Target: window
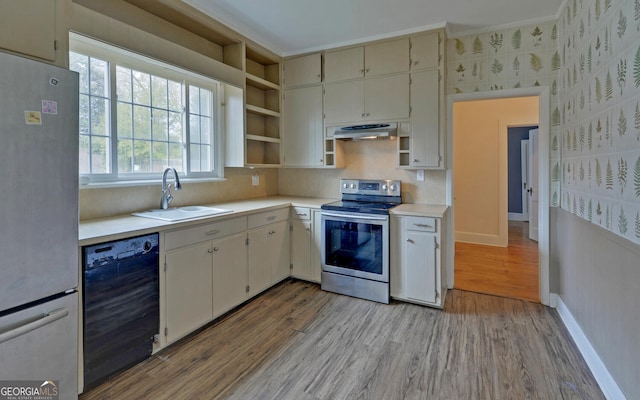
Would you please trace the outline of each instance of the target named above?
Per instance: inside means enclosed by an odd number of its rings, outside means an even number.
[[[113,47],[74,35],[71,40],[70,69],[79,73],[79,92],[80,104],[79,121],[80,149],[79,160],[81,183],[110,182],[158,179],[166,167],[173,167],[183,176],[189,178],[203,178],[222,177],[222,161],[219,136],[217,98],[219,82]]]

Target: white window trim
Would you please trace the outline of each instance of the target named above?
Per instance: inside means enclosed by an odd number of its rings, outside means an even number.
[[[111,64],[115,63],[120,66],[182,82],[186,85],[192,85],[213,90],[213,98],[214,132],[212,141],[213,147],[213,172],[188,172],[188,155],[185,163],[187,171],[179,173],[182,182],[199,182],[222,181],[226,180],[224,173],[224,113],[222,106],[224,95],[224,84],[217,80],[131,51],[74,33],[69,32],[69,50],[105,60]],[[117,174],[117,162],[112,162],[113,173],[107,174],[80,174],[80,189],[111,187],[144,186],[159,183],[162,179],[162,173],[126,174]],[[112,98],[111,117],[113,122],[116,115],[113,106],[117,100],[115,84],[111,88]],[[117,140],[116,136],[112,136],[112,153],[116,154]]]

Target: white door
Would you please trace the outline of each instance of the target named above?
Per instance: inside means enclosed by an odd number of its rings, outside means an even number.
[[[529,238],[532,240],[538,241],[538,206],[539,202],[538,195],[539,188],[538,187],[538,152],[538,129],[529,131],[529,186],[528,190],[529,198],[529,212],[530,216],[529,231]]]
[[[529,215],[528,206],[529,198],[528,193],[529,183],[528,185],[529,177],[529,160],[528,156],[529,146],[529,140],[528,139],[524,140],[521,140],[521,177],[522,185],[521,189],[522,195],[521,194],[522,210],[522,221],[529,221]]]

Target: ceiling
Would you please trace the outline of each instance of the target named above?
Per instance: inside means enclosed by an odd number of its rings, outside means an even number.
[[[336,47],[417,32],[444,26],[446,22],[450,36],[486,30],[492,27],[502,27],[519,23],[528,23],[556,18],[563,0],[345,0],[181,0],[281,56],[286,56]]]

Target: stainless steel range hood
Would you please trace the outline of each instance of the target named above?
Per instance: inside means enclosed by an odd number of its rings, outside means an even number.
[[[378,139],[386,139],[395,138],[397,135],[397,123],[387,123],[383,124],[368,124],[339,127],[335,128],[334,135],[333,135],[335,139],[344,140],[355,140]]]

